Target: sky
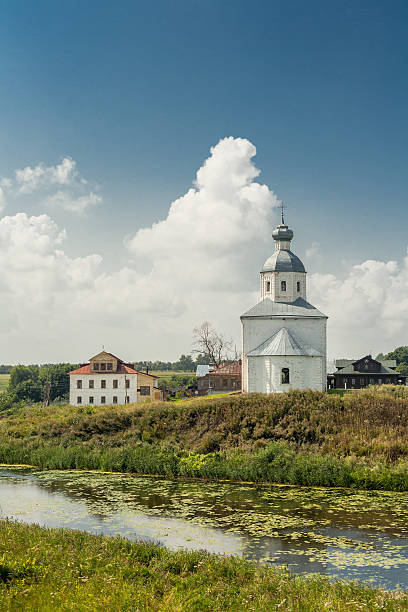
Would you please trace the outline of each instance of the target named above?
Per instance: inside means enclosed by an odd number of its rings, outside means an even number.
[[[371,1],[184,0],[56,2],[44,0],[0,0],[0,263],[0,363],[84,362],[103,347],[127,360],[157,359],[174,360],[192,349],[192,329],[206,320],[240,346],[240,315],[259,300],[259,269],[274,249],[270,233],[279,220],[277,204],[286,202],[286,218],[295,235],[292,247],[308,270],[308,299],[328,315],[328,357],[354,357],[386,351],[408,343],[407,173],[408,115],[408,4],[404,1]]]

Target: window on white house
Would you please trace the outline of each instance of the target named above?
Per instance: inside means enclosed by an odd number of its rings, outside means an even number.
[[[267,281],[266,284],[266,292],[270,292],[271,288],[271,284],[270,281]]]
[[[297,292],[300,292],[301,288],[300,282],[298,280],[297,282]]]
[[[118,380],[113,380],[113,388],[116,389],[118,388]]]
[[[282,368],[281,375],[281,383],[284,384],[289,384],[290,382],[289,373],[289,369],[287,368]]]
[[[92,389],[94,388],[94,380],[89,380],[89,388]]]
[[[101,388],[106,388],[106,380],[101,380]]]
[[[77,398],[77,404],[81,404],[82,402],[82,398],[83,397],[79,396]]]
[[[286,291],[286,281],[281,281],[281,291],[284,292]]]
[[[112,363],[108,363],[107,366],[107,370],[111,370],[113,369],[113,365]]]
[[[130,386],[130,380],[128,379],[126,379],[126,388],[129,388]]]
[[[82,389],[82,380],[77,380],[77,389]]]
[[[125,403],[129,403],[130,401],[130,400],[129,396],[126,396],[125,401]]]
[[[100,365],[100,369],[101,371],[105,371],[106,369],[106,365],[105,363],[101,363]]]
[[[89,404],[93,404],[94,402],[94,398],[95,397],[91,396],[89,398]]]
[[[101,396],[101,404],[105,404],[106,402],[106,398],[105,396]]]
[[[117,404],[118,403],[118,399],[117,396],[113,396],[113,404]]]
[[[99,369],[99,365],[98,363],[94,363],[93,366],[94,371],[98,371]]]

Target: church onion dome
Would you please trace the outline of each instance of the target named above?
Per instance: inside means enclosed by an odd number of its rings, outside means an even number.
[[[306,271],[302,262],[296,255],[289,250],[280,250],[277,251],[265,261],[262,272],[296,272],[305,273]],[[287,230],[292,234],[291,230]]]
[[[292,230],[288,228],[288,226],[282,223],[275,228],[272,233],[272,236],[274,240],[285,241],[291,241],[293,238],[293,232]]]

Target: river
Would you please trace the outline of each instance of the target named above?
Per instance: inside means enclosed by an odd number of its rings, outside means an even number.
[[[408,494],[401,493],[243,484],[172,481],[160,478],[115,474],[63,471],[41,471],[33,469],[1,466],[0,471],[0,516],[50,527],[63,527],[156,542],[173,550],[187,548],[240,556],[266,564],[285,566],[293,573],[320,573],[332,578],[363,580],[376,586],[408,588]]]

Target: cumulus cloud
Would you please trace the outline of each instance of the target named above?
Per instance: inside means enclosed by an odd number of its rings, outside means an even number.
[[[88,193],[85,187],[89,182],[79,174],[76,161],[69,156],[65,156],[59,164],[48,166],[41,162],[35,166],[28,166],[15,170],[15,180],[5,177],[0,180],[0,209],[4,207],[6,202],[5,193],[8,192],[14,200],[37,192],[45,198],[44,203],[49,206],[53,206],[81,215],[90,208],[102,202],[102,197],[95,192],[95,188]]]
[[[375,260],[368,260],[358,265],[352,266],[344,278],[338,278],[331,274],[312,274],[309,279],[309,297],[330,317],[328,327],[329,354],[342,357],[355,357],[371,351],[376,352],[392,350],[397,345],[408,344],[408,256],[400,263],[393,261],[384,262]]]
[[[153,358],[172,359],[190,349],[192,327],[208,319],[222,332],[233,337],[239,346],[240,328],[239,315],[258,301],[259,268],[273,250],[271,231],[277,219],[273,213],[278,201],[272,190],[256,181],[259,172],[253,161],[257,149],[246,139],[225,138],[211,149],[210,155],[198,171],[192,188],[170,205],[166,218],[127,237],[125,243],[128,265],[108,274],[100,256],[70,257],[64,249],[65,233],[48,215],[29,216],[22,213],[0,219],[0,309],[0,362],[71,360],[82,361],[98,351],[103,344],[126,359]],[[329,355],[333,357],[359,356],[370,351],[385,351],[399,344],[408,344],[408,258],[399,263],[369,260],[350,268],[343,279],[329,274],[308,274],[308,299],[329,316],[328,333]],[[99,203],[78,203],[83,194],[69,201],[63,189],[52,205],[63,207],[74,204],[80,212]]]
[[[314,259],[320,256],[320,243],[316,242],[313,242],[311,246],[312,247],[307,248],[305,254],[306,254],[306,258],[310,259]]]
[[[154,273],[168,285],[169,281],[175,289],[188,285],[189,290],[240,291],[245,284],[253,266],[258,266],[268,243],[273,219],[271,211],[278,203],[276,196],[267,186],[253,181],[260,173],[251,160],[256,154],[255,146],[245,139],[229,137],[222,140],[211,149],[211,155],[197,172],[195,186],[171,204],[167,218],[149,227],[138,230],[135,235],[127,239],[126,246],[135,258],[147,260]]]
[[[0,186],[0,212],[4,209],[6,204],[6,200],[5,193],[3,187]]]
[[[59,191],[46,199],[48,205],[66,210],[82,215],[90,208],[101,203],[103,201],[101,196],[98,195],[91,191],[89,194],[76,198],[65,192]]]
[[[69,185],[74,181],[77,174],[76,163],[71,157],[64,157],[59,165],[51,166],[45,166],[45,164],[41,163],[34,167],[28,166],[24,168],[15,170],[15,175],[18,186],[18,192],[22,194],[28,194],[40,187],[47,187],[55,185]]]

